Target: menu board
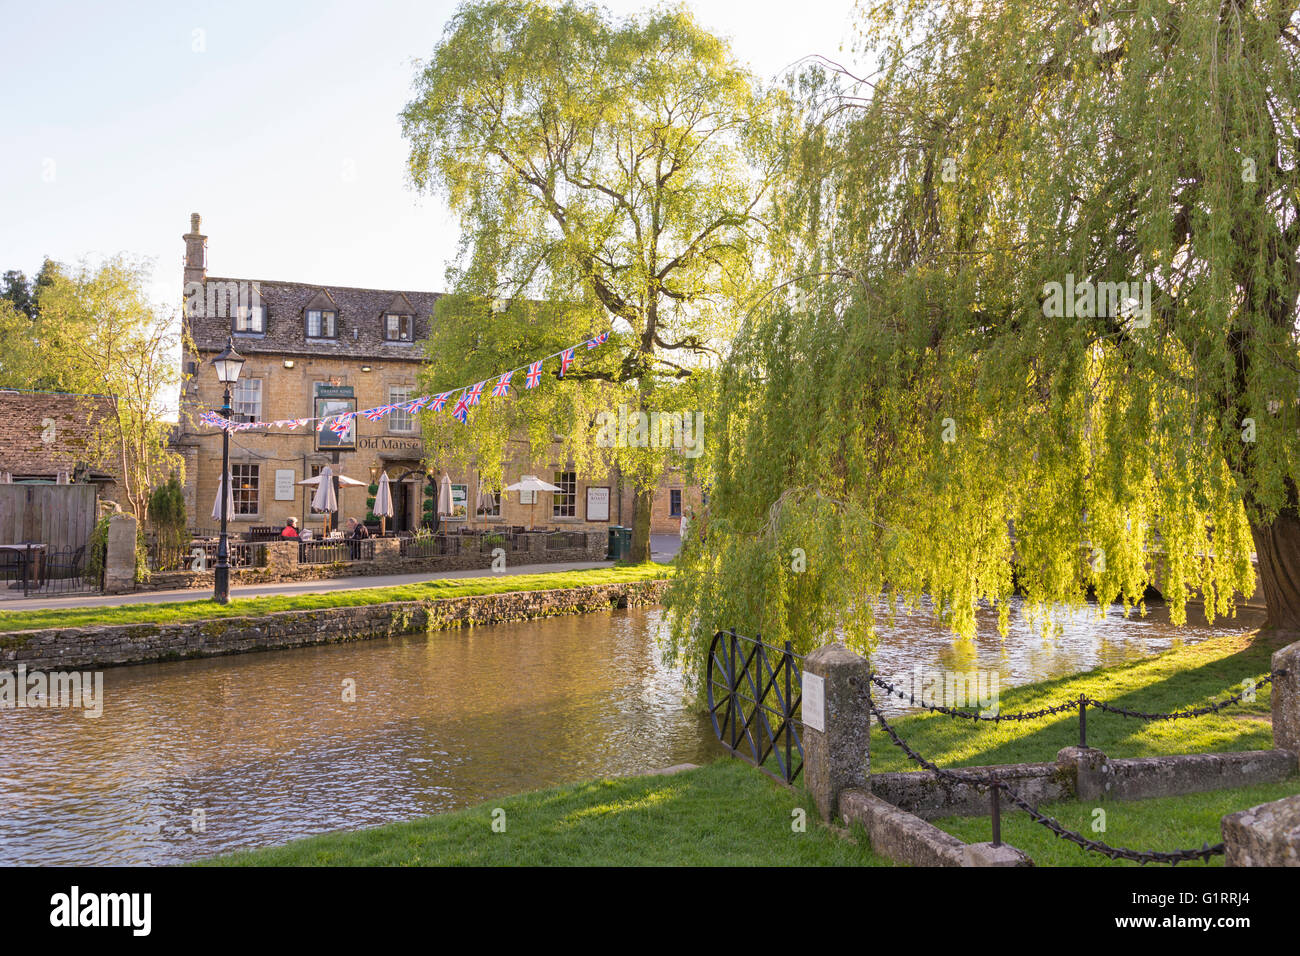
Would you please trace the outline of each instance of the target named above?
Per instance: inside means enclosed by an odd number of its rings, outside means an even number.
[[[607,487],[590,487],[586,488],[586,520],[608,522],[610,518],[610,497],[611,489]]]

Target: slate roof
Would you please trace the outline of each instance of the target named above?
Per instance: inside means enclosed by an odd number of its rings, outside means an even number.
[[[388,360],[421,360],[423,353],[419,342],[428,337],[432,315],[440,293],[356,288],[269,280],[253,280],[208,276],[206,283],[247,283],[255,287],[267,311],[265,332],[235,334],[235,349],[242,354],[288,354]],[[198,315],[185,318],[196,347],[200,352],[221,351],[232,332],[232,320],[229,316],[211,317]],[[337,308],[335,339],[307,338],[304,310],[317,299],[316,307],[331,299]],[[414,312],[412,343],[386,342],[381,317],[399,303],[408,303]]]

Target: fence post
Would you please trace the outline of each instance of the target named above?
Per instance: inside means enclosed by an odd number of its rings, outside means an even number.
[[[1300,641],[1284,647],[1273,654],[1271,664],[1273,672],[1286,671],[1283,675],[1275,677],[1271,685],[1271,704],[1273,743],[1275,748],[1288,751],[1300,760]]]
[[[824,820],[832,823],[838,818],[838,795],[847,788],[869,789],[869,711],[866,701],[869,667],[866,659],[850,651],[841,643],[816,648],[805,660],[802,690],[802,719],[804,727],[804,775],[805,785]]]
[[[136,571],[136,549],[138,522],[133,514],[119,513],[111,516],[108,529],[104,565],[104,594],[117,594],[134,590]]]

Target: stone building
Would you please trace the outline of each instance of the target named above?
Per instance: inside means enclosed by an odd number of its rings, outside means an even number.
[[[101,497],[115,498],[117,473],[113,460],[114,456],[101,426],[104,418],[113,412],[112,397],[54,392],[0,389],[0,481],[27,482],[88,482],[97,484]]]
[[[210,276],[207,269],[207,241],[196,213],[184,238],[185,321],[188,341],[182,359],[185,382],[175,446],[186,460],[186,494],[193,527],[211,529],[221,464],[221,431],[198,424],[198,414],[222,407],[222,389],[210,364],[231,338],[246,362],[232,397],[233,418],[246,423],[322,417],[416,398],[417,376],[439,293],[323,286],[295,282]],[[343,436],[309,427],[240,430],[230,436],[235,531],[254,526],[279,526],[295,515],[303,528],[321,528],[324,517],[309,510],[313,486],[298,484],[329,465],[332,471],[370,484],[384,471],[392,483],[395,513],[390,529],[413,530],[421,525],[425,482],[449,474],[457,513],[444,521],[451,527],[521,527],[595,529],[632,521],[632,496],[616,475],[579,475],[561,461],[529,461],[522,455],[505,474],[507,484],[528,473],[565,489],[561,493],[540,493],[532,504],[511,493],[492,508],[479,508],[480,490],[477,472],[444,471],[436,460],[427,462],[417,417],[397,411],[374,422],[357,415]],[[676,470],[663,481],[653,511],[653,532],[676,533],[681,511],[699,507],[699,490],[687,486]],[[339,486],[339,509],[330,522],[366,515],[366,487]]]

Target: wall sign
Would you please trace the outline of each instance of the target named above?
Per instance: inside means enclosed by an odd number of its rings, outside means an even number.
[[[467,517],[468,484],[451,484],[451,505],[452,513],[448,520],[463,520]]]
[[[333,385],[316,383],[314,387],[314,416],[317,420],[350,412],[355,413],[357,409],[357,403],[352,386]],[[348,428],[342,435],[338,435],[328,427],[319,428],[320,422],[313,422],[311,427],[316,428],[316,449],[333,451],[340,450],[353,450],[356,446],[356,421],[355,417],[348,421]]]
[[[291,501],[295,499],[295,472],[291,469],[275,469],[274,499],[278,501]]]
[[[805,671],[802,675],[802,720],[805,726],[821,732],[825,732],[824,699],[824,677]]]
[[[608,522],[610,518],[610,487],[592,487],[588,486],[586,490],[586,521]]]

